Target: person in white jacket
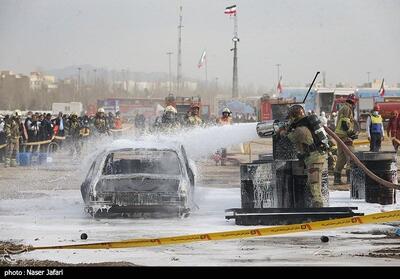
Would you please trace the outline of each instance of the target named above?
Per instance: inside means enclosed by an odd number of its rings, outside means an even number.
[[[325,115],[325,113],[326,112],[322,111],[320,116],[319,119],[321,122],[321,123],[323,126],[327,126],[328,120]]]

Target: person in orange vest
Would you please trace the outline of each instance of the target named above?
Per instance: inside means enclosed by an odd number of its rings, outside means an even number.
[[[114,118],[114,129],[122,129],[122,120],[120,116],[120,112],[118,111],[117,111]]]
[[[379,152],[381,148],[381,143],[384,139],[384,133],[383,120],[381,116],[379,113],[380,108],[379,105],[375,105],[372,112],[368,117],[366,123],[366,130],[368,138],[370,142],[370,151],[373,152]]]
[[[221,117],[217,119],[217,123],[221,125],[231,125],[233,121],[232,122],[231,111],[229,109],[230,108],[226,108],[228,107],[224,108],[222,112],[222,116]]]

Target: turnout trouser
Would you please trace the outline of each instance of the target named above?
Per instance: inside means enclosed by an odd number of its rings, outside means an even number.
[[[16,162],[17,156],[17,155],[19,152],[19,139],[12,139],[8,144],[6,148],[7,148],[6,153],[5,163],[5,167],[11,166],[13,167],[17,165],[17,160]]]
[[[346,164],[347,164],[346,168],[348,169],[350,168],[349,164],[350,160],[349,156],[347,156],[342,148],[338,145],[337,150],[337,158],[336,165],[334,171],[336,173],[341,173]],[[354,148],[353,145],[347,145],[348,148],[353,152],[354,152]]]

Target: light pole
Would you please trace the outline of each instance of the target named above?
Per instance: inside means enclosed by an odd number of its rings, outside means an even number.
[[[169,59],[169,83],[168,81],[169,85],[169,93],[171,93],[172,89],[171,82],[172,84],[171,77],[171,54],[172,56],[173,52],[167,52],[166,54],[168,55]]]
[[[94,87],[96,90],[96,81],[97,83],[96,75],[96,71],[98,70],[94,69],[93,68],[94,76]]]
[[[369,87],[370,79],[370,73],[372,73],[368,71],[367,73],[366,71],[367,75],[367,81]]]
[[[78,67],[78,85],[77,92],[80,99],[80,88],[81,90],[80,86],[81,88],[80,73],[82,68],[80,67]]]

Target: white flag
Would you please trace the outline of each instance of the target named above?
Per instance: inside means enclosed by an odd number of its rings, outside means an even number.
[[[200,59],[198,64],[198,68],[202,67],[204,65],[206,58],[206,51],[203,51],[203,52]]]

